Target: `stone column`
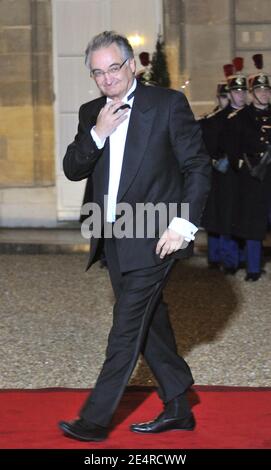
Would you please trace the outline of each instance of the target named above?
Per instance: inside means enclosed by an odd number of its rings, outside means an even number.
[[[52,78],[52,39],[51,0],[1,0],[0,5],[0,119],[0,187],[36,186],[51,185],[54,181],[53,105]]]
[[[184,42],[185,14],[184,2],[179,0],[163,0],[164,22],[164,37],[166,48],[167,60],[171,83],[171,88],[179,90],[182,83],[182,73],[185,69],[185,44]]]

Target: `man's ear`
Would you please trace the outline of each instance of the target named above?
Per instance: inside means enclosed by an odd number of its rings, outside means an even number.
[[[134,58],[130,59],[129,60],[130,67],[134,75],[136,71],[136,62]]]

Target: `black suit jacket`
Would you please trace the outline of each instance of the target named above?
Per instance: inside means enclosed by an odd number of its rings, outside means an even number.
[[[190,221],[196,225],[199,223],[209,188],[210,180],[210,162],[202,142],[200,126],[195,120],[185,97],[181,92],[156,87],[144,86],[138,82],[130,118],[125,147],[117,202],[127,202],[135,211],[136,203],[175,203],[188,202],[190,206]],[[89,130],[95,125],[98,113],[105,103],[105,96],[80,106],[78,132],[73,143],[68,146],[63,165],[65,174],[71,180],[77,181],[91,176],[93,187],[93,202],[99,204],[103,215],[104,207],[104,196],[108,191],[109,169],[109,138],[102,150],[97,149]],[[123,272],[150,266],[162,262],[154,252],[158,239],[158,233],[153,237],[116,239],[120,267]],[[92,239],[88,267],[99,258],[100,239]],[[192,253],[192,243],[188,248],[175,253],[174,257],[185,257]]]

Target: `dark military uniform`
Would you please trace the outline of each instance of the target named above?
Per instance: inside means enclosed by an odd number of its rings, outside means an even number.
[[[232,236],[232,220],[233,208],[235,203],[237,188],[237,177],[236,173],[229,164],[228,153],[228,144],[231,137],[229,130],[228,121],[231,116],[236,114],[240,111],[230,104],[222,110],[200,121],[206,146],[213,162],[212,185],[207,202],[206,208],[202,218],[202,226],[208,231],[208,258],[209,266],[216,267],[222,266],[225,273],[234,274],[243,261],[244,253],[240,245],[239,240]],[[230,95],[233,102],[235,102],[232,91],[243,92],[247,92],[247,84],[246,77],[241,74],[227,76],[227,86],[219,87],[223,92],[227,91]]]
[[[232,187],[235,183],[236,175],[225,159],[226,155],[226,142],[228,137],[227,130],[227,122],[228,116],[237,112],[229,105],[223,110],[219,111],[212,116],[206,119],[200,121],[202,129],[204,141],[208,152],[212,159],[213,165],[212,186],[202,221],[203,226],[209,231],[221,234],[231,234],[231,222],[232,204],[228,202],[232,200]],[[219,164],[221,164],[222,168],[219,170]],[[226,163],[223,169],[223,161]]]
[[[234,209],[232,221],[232,234],[245,240],[247,244],[247,269],[248,273],[260,273],[261,242],[265,237],[267,229],[268,213],[268,207],[270,199],[271,187],[271,164],[267,162],[271,160],[266,152],[271,141],[271,107],[270,105],[264,110],[257,108],[252,104],[243,109],[235,116],[230,120],[231,136],[229,153],[232,166],[237,170],[236,174],[238,183],[238,196],[234,205]]]
[[[241,259],[237,240],[231,238],[232,228],[232,212],[237,190],[237,177],[236,173],[231,167],[228,162],[227,153],[228,140],[230,139],[227,123],[229,116],[239,113],[230,105],[219,111],[200,121],[204,139],[208,152],[213,160],[212,184],[203,216],[201,225],[208,231],[208,259],[210,267],[222,264],[226,272],[233,272],[237,269]]]

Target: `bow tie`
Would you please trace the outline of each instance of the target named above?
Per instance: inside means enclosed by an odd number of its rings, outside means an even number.
[[[122,105],[116,110],[115,110],[114,114],[118,112],[119,110],[128,109],[126,108],[131,109],[131,106],[127,103]],[[131,100],[134,96],[135,94],[135,90],[129,94],[127,98],[127,101]]]
[[[121,105],[120,107],[115,110],[113,114],[117,113],[119,110],[123,110],[127,108],[131,109],[131,106],[130,105],[126,103],[126,104]]]

